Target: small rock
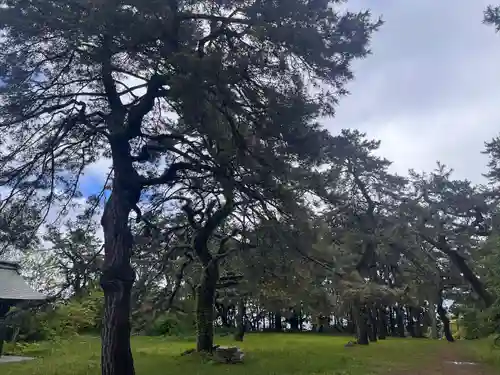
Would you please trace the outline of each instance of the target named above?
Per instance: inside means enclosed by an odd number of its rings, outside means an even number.
[[[343,346],[346,347],[352,347],[356,345],[356,343],[352,341],[349,341],[348,343]]]
[[[243,362],[244,357],[244,353],[237,347],[224,347],[220,346],[215,349],[214,355],[214,360],[220,363],[230,364],[234,364]]]
[[[181,352],[181,356],[183,356],[191,354],[197,351],[195,350],[197,349],[189,349],[187,350],[182,353]]]

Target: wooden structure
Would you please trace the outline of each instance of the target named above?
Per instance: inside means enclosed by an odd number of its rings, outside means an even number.
[[[2,352],[5,335],[5,318],[11,307],[20,302],[25,301],[45,300],[45,296],[31,289],[29,286],[20,274],[19,264],[11,262],[0,261],[0,357],[2,356]]]

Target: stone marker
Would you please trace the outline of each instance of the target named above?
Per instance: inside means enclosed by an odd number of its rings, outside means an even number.
[[[220,363],[233,364],[242,363],[244,358],[244,353],[237,347],[226,347],[220,346],[215,349],[214,356],[214,360]]]

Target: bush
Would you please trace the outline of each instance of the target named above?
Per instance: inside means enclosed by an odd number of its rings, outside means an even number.
[[[103,292],[99,290],[93,290],[89,295],[83,298],[71,301],[59,306],[55,309],[54,314],[47,322],[53,331],[56,337],[62,337],[84,333],[96,333],[100,331],[102,317],[103,303]]]
[[[481,338],[486,337],[492,333],[495,329],[494,324],[491,320],[491,314],[489,310],[481,311],[475,308],[469,308],[464,310],[460,319],[460,337],[468,340]]]
[[[146,328],[145,334],[152,336],[180,336],[193,335],[197,329],[193,317],[188,314],[177,312],[178,313],[167,312],[155,319],[150,326]]]
[[[12,319],[8,321],[8,336],[12,339],[31,342],[36,341],[53,340],[83,333],[98,333],[101,325],[103,292],[96,288],[84,297],[47,305],[41,308],[21,311],[14,311]]]

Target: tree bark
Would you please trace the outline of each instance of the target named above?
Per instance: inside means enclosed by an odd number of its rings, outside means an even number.
[[[356,320],[357,340],[358,345],[369,345],[368,324],[368,319],[365,307],[361,307],[356,309],[355,310]]]
[[[455,251],[450,250],[447,253],[450,258],[452,262],[460,271],[462,273],[465,280],[468,281],[474,291],[484,302],[487,308],[491,306],[494,300],[490,293],[486,289],[484,285],[468,265],[463,257]]]
[[[415,338],[422,338],[424,337],[422,329],[422,310],[419,306],[419,308],[413,308],[412,311],[413,314],[415,319],[414,324],[414,330]]]
[[[453,342],[455,341],[452,334],[450,325],[450,321],[447,315],[447,312],[443,305],[443,300],[440,291],[439,298],[439,302],[437,306],[437,311],[441,321],[442,321],[444,334],[448,342]]]
[[[282,327],[282,316],[280,312],[278,312],[274,314],[274,330],[277,332],[282,332],[283,328]]]
[[[389,310],[389,317],[390,333],[392,337],[397,336],[395,316],[395,309],[392,308],[392,306]]]
[[[408,305],[406,309],[407,323],[407,330],[409,333],[411,337],[416,337],[415,334],[415,326],[413,318],[413,308],[409,306]]]
[[[106,204],[102,220],[104,231],[104,242],[105,256],[103,270],[101,278],[101,286],[104,292],[104,316],[102,330],[102,343],[101,362],[103,375],[135,375],[134,363],[130,346],[130,324],[131,292],[135,277],[134,271],[130,263],[133,241],[128,221],[128,217],[131,210],[131,203],[126,191],[115,188]]]
[[[474,291],[484,302],[487,308],[493,304],[494,300],[490,293],[487,290],[485,286],[469,266],[463,256],[453,249],[450,246],[444,238],[440,238],[440,241],[435,241],[427,236],[423,236],[424,239],[439,249],[449,257],[451,261],[458,269],[462,274],[464,278],[471,286]]]
[[[101,222],[103,227],[105,256],[100,283],[104,293],[104,314],[101,335],[102,340],[101,359],[102,375],[134,375],[135,373],[130,343],[130,336],[131,328],[130,321],[131,299],[131,291],[135,278],[135,274],[130,263],[133,244],[133,239],[128,219],[131,211],[139,201],[141,187],[133,184],[134,175],[125,173],[126,168],[120,167],[121,160],[115,162],[115,176],[112,193],[106,204]],[[115,158],[116,146],[112,142],[112,150]]]
[[[387,316],[386,312],[385,307],[381,307],[377,310],[378,314],[378,321],[379,331],[378,336],[379,334],[379,339],[384,340],[386,339],[387,333]]]
[[[431,297],[429,299],[429,309],[428,313],[430,318],[431,324],[431,338],[433,339],[437,339],[438,337],[437,321],[436,312],[436,308],[435,299]]]
[[[372,343],[377,341],[378,331],[378,324],[376,314],[376,309],[374,308],[369,308],[368,307],[367,312],[369,323],[369,339]]]
[[[219,277],[219,260],[225,256],[226,250],[225,246],[230,237],[221,240],[217,255],[214,256],[210,251],[208,244],[212,235],[217,229],[227,218],[232,213],[234,206],[234,196],[233,187],[227,178],[220,175],[226,201],[224,205],[210,215],[208,212],[208,218],[202,227],[196,229],[197,233],[194,239],[194,249],[198,258],[203,266],[200,282],[197,288],[196,308],[197,326],[197,352],[213,352],[213,338],[214,308],[217,284]],[[190,206],[183,207],[187,212],[194,227],[198,226],[189,212]]]
[[[399,307],[395,308],[396,314],[397,334],[398,337],[404,338],[405,336],[404,317],[404,311],[402,306],[397,306]]]
[[[236,326],[236,332],[234,337],[236,341],[243,341],[245,332],[245,324],[246,306],[246,302],[244,298],[245,297],[240,297],[240,298],[238,302],[238,308]]]
[[[300,322],[298,312],[297,314],[296,310],[292,310],[292,312],[290,317],[288,320],[289,325],[290,323],[290,328],[292,332],[298,332],[299,330],[299,324]]]
[[[213,322],[214,324],[214,307],[216,287],[219,276],[218,264],[214,261],[213,261],[204,267],[199,285],[197,289],[196,314],[197,322],[197,351],[210,353],[213,351],[214,341]]]

